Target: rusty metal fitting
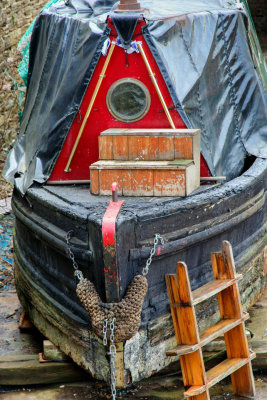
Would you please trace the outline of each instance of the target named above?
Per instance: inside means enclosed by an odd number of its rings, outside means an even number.
[[[117,9],[115,10],[118,11],[142,11],[140,4],[137,0],[120,0],[120,4],[119,4]]]

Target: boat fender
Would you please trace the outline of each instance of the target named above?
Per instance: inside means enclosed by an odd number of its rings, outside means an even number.
[[[104,303],[100,298],[95,288],[93,283],[86,278],[81,279],[77,286],[76,292],[80,300],[88,314],[92,325],[92,329],[99,337],[103,339],[103,324],[106,318],[110,322],[114,317],[116,321],[116,343],[124,342],[136,334],[139,328],[141,320],[141,314],[143,302],[147,291],[148,285],[146,277],[142,275],[136,275],[128,287],[125,295],[121,301],[116,303]]]

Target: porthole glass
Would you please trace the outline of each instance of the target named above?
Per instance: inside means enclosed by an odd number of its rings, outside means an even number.
[[[130,78],[126,78],[117,81],[112,85],[108,91],[106,100],[109,111],[115,118],[121,121],[126,122],[134,122],[139,120],[144,117],[148,111],[150,106],[151,101],[149,92],[145,85],[137,79]]]

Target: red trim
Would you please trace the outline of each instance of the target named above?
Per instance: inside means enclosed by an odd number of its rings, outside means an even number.
[[[115,202],[111,201],[110,202],[103,217],[102,228],[103,246],[107,246],[114,245],[116,242],[116,222],[117,216],[119,212],[124,201],[119,201]]]

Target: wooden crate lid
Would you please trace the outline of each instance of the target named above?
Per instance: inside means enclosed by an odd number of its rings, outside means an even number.
[[[101,136],[169,136],[173,137],[174,136],[178,136],[182,137],[187,136],[189,137],[194,136],[200,134],[200,129],[143,129],[115,128],[111,128],[101,132]]]
[[[90,169],[99,169],[97,170],[106,169],[118,169],[123,170],[138,169],[142,170],[146,169],[150,169],[157,170],[155,169],[174,170],[184,170],[193,163],[193,160],[189,160],[179,159],[180,160],[168,161],[123,161],[107,160],[103,160],[93,163],[90,167]]]

